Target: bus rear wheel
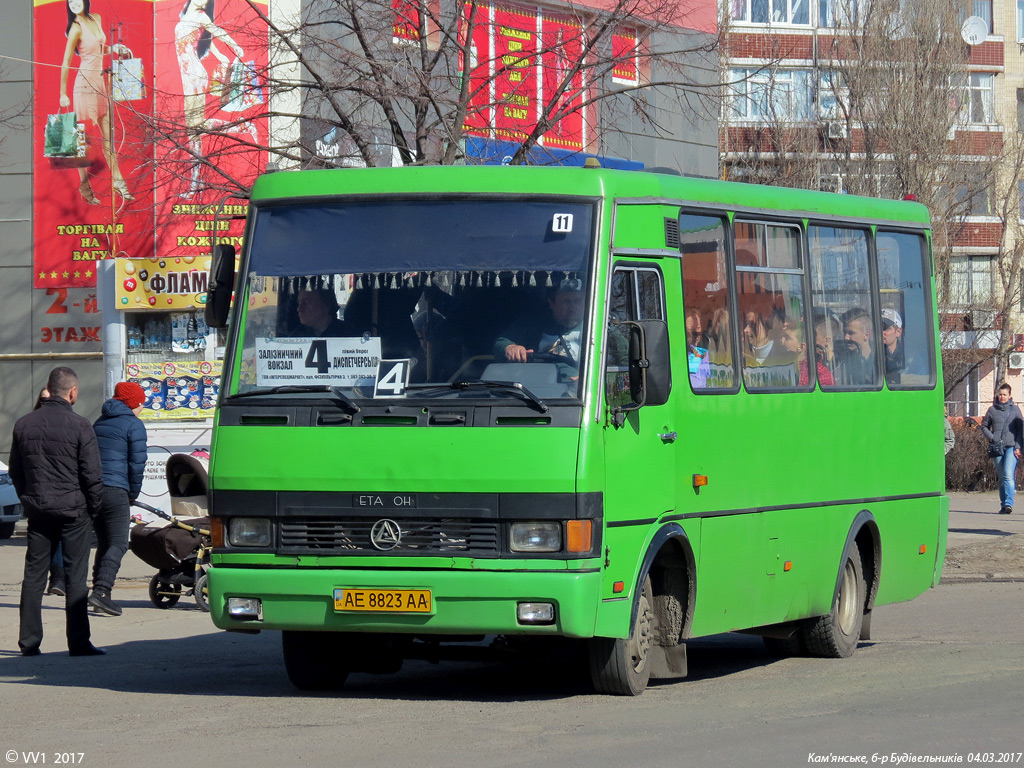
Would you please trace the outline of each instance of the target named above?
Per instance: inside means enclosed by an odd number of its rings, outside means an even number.
[[[830,613],[810,622],[802,631],[804,644],[811,655],[827,658],[845,658],[851,656],[856,649],[861,634],[867,590],[862,557],[858,549],[854,548],[852,552],[847,554],[844,562],[838,590]]]
[[[286,672],[291,683],[300,690],[334,690],[343,687],[349,673],[348,668],[341,665],[345,656],[339,649],[338,636],[334,633],[324,632],[282,631],[282,648]]]
[[[638,696],[644,691],[649,681],[651,669],[650,657],[654,633],[653,595],[650,577],[648,576],[637,599],[634,621],[629,638],[592,638],[588,645],[591,678],[594,689],[600,693]]]

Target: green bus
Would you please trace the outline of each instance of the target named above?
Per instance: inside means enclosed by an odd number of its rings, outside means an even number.
[[[596,691],[637,696],[652,678],[685,677],[687,639],[734,631],[762,635],[771,652],[846,658],[868,634],[875,606],[911,599],[938,583],[945,552],[949,500],[944,494],[942,394],[928,212],[915,203],[590,167],[426,167],[283,172],[262,176],[253,189],[242,254],[216,246],[207,313],[210,324],[230,329],[209,469],[214,542],[208,593],[213,622],[227,631],[280,630],[289,680],[302,689],[336,688],[353,672],[393,673],[409,658],[439,658],[492,637],[521,649],[567,644],[587,664]]]

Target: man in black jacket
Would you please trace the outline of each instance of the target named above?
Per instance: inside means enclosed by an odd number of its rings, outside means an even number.
[[[38,656],[43,633],[41,606],[52,552],[61,543],[66,577],[66,634],[70,656],[100,655],[106,652],[91,645],[90,635],[87,582],[91,519],[100,511],[102,503],[102,467],[95,434],[89,421],[73,412],[72,407],[78,396],[78,377],[71,368],[57,367],[50,372],[47,387],[50,396],[43,400],[40,407],[19,419],[14,427],[9,471],[28,519],[26,562],[21,593],[19,645],[24,656]]]

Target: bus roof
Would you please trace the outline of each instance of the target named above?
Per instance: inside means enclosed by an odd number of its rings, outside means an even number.
[[[417,167],[294,171],[265,174],[256,181],[251,198],[253,202],[287,198],[409,194],[479,194],[483,193],[528,194],[565,194],[612,199],[656,199],[675,202],[724,206],[734,209],[786,210],[795,214],[822,215],[929,226],[928,210],[920,203],[771,186],[685,177],[666,173],[571,167],[504,166],[425,166]]]

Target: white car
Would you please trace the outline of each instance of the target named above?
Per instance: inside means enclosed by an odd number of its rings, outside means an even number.
[[[9,475],[7,465],[0,461],[0,539],[10,538],[13,534],[16,524],[22,515],[22,507],[12,480]]]

